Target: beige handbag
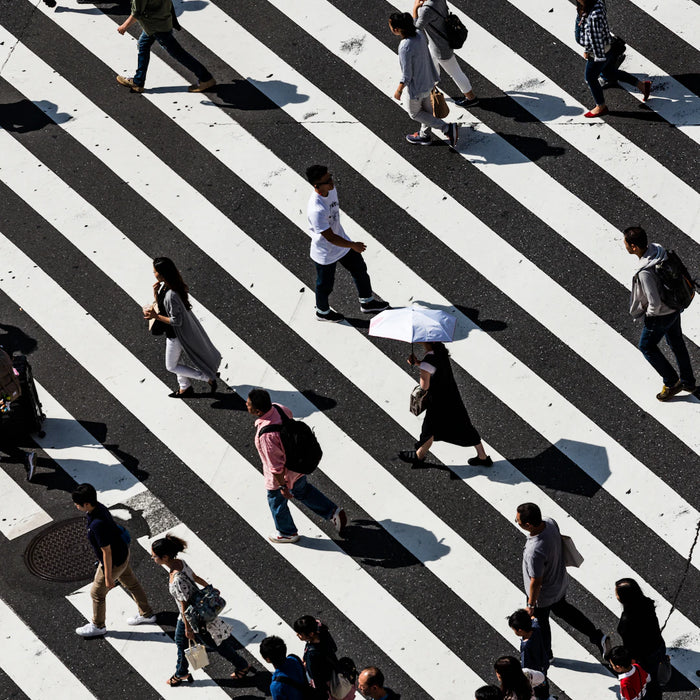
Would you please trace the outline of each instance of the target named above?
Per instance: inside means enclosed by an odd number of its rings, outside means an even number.
[[[205,667],[209,664],[209,661],[205,646],[202,644],[193,644],[192,640],[189,640],[189,646],[184,653],[189,664],[194,671]]]
[[[153,335],[163,335],[166,331],[166,324],[156,318],[148,319],[148,326],[149,332]],[[143,307],[144,315],[148,310],[153,310],[158,315],[163,315],[156,300],[151,304]]]
[[[436,118],[444,119],[449,113],[449,108],[442,92],[436,87],[431,90],[430,97],[433,114]]]
[[[417,416],[427,409],[427,404],[426,400],[429,393],[418,385],[412,390],[410,397],[410,402],[409,407],[412,414]]]

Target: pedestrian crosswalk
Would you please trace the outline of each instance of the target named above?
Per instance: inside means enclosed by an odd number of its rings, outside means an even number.
[[[115,32],[127,7],[18,2],[0,11],[0,226],[0,324],[37,340],[31,358],[47,418],[38,478],[27,483],[18,464],[0,470],[0,531],[7,572],[0,571],[0,620],[17,644],[2,636],[0,696],[110,697],[115,682],[133,696],[265,697],[269,675],[236,685],[215,664],[186,692],[165,685],[176,661],[167,615],[158,626],[128,627],[132,603],[120,589],[108,595],[108,637],[87,643],[71,631],[90,617],[89,585],[36,583],[21,562],[23,548],[43,525],[75,515],[66,490],[81,480],[95,484],[103,502],[130,520],[134,566],[157,609],[174,610],[165,575],[149,559],[151,540],[171,530],[189,542],[187,561],[222,590],[235,637],[258,669],[267,669],[256,648],[264,635],[279,634],[296,654],[302,649],[290,625],[306,612],[328,621],[342,652],[363,665],[377,663],[404,698],[461,698],[494,679],[492,660],[518,648],[505,618],[524,602],[520,566],[523,533],[513,521],[517,504],[533,500],[574,539],[586,562],[571,573],[570,598],[602,628],[613,633],[620,611],[613,582],[631,575],[654,601],[676,672],[668,697],[700,697],[699,547],[700,400],[690,395],[662,405],[654,397],[661,383],[635,347],[639,331],[626,313],[634,263],[623,247],[620,228],[641,222],[656,240],[679,251],[690,268],[700,272],[700,194],[697,177],[700,100],[681,68],[698,58],[696,3],[625,0],[615,8],[615,26],[628,42],[626,70],[651,76],[657,89],[643,107],[633,89],[613,93],[611,118],[583,120],[589,98],[572,29],[575,10],[568,2],[458,2],[453,8],[470,30],[461,58],[483,104],[479,109],[451,111],[463,128],[457,156],[441,145],[413,150],[402,138],[415,126],[392,96],[399,77],[396,44],[385,23],[390,11],[410,11],[412,3],[261,0],[174,3],[185,30],[178,36],[217,76],[216,92],[187,94],[186,80],[158,50],[151,56],[146,93],[133,95],[114,83],[114,74],[132,75],[136,42]],[[449,311],[458,322],[451,354],[458,383],[495,466],[469,468],[464,448],[436,442],[433,467],[411,469],[394,458],[420,434],[420,421],[406,410],[415,379],[405,362],[408,346],[368,336],[349,287],[340,280],[330,302],[351,320],[338,324],[316,323],[305,210],[310,189],[302,173],[311,162],[326,162],[335,173],[346,232],[367,244],[366,258],[374,289],[394,306],[422,303]],[[325,451],[314,481],[349,513],[351,524],[344,540],[296,508],[300,545],[274,546],[251,420],[239,398],[260,385],[313,427]],[[222,355],[223,395],[189,402],[171,401],[162,345],[146,333],[139,311],[151,295],[151,258],[165,254],[175,259],[190,287],[195,312]],[[553,693],[572,700],[612,697],[616,682],[585,638],[554,622]],[[696,370],[700,374],[700,305],[683,313],[683,328]],[[655,26],[654,46],[624,20],[641,17]],[[49,661],[32,667],[30,654]]]

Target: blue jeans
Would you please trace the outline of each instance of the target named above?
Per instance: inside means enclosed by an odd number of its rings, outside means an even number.
[[[657,346],[664,336],[677,361],[682,383],[689,386],[694,386],[695,381],[688,352],[682,334],[680,318],[681,312],[677,311],[673,313],[661,316],[644,316],[644,328],[641,335],[638,347],[652,367],[661,375],[664,385],[671,387],[678,381],[679,375]]]
[[[171,30],[167,32],[157,32],[151,35],[142,32],[138,40],[138,59],[137,70],[132,81],[139,86],[144,86],[148,67],[150,60],[150,53],[153,43],[157,40],[170,55],[194,74],[201,83],[209,80],[213,77],[206,68],[183,48],[175,38]]]
[[[245,669],[249,665],[243,657],[237,652],[235,639],[231,635],[218,646],[216,646],[209,632],[195,633],[196,641],[203,644],[207,647],[207,652],[213,649],[226,659],[232,663],[237,670]],[[177,663],[175,675],[182,678],[188,675],[189,666],[184,652],[189,647],[189,641],[185,634],[185,626],[183,620],[179,617],[176,625],[174,639],[177,646]]]
[[[308,483],[306,476],[302,476],[296,482],[291,491],[294,498],[325,519],[330,520],[338,507],[314,486]],[[297,534],[297,529],[292,518],[289,508],[288,501],[282,494],[280,489],[267,491],[268,502],[276,528],[280,535],[289,536]]]
[[[637,85],[638,79],[633,75],[619,69],[615,69],[614,66],[617,56],[607,54],[605,61],[597,62],[590,58],[586,62],[584,77],[590,89],[596,104],[597,105],[605,105],[605,99],[603,90],[597,78],[601,75],[608,82],[624,82],[634,86]]]
[[[370,280],[364,259],[360,253],[350,249],[342,258],[335,263],[324,265],[315,263],[317,273],[316,290],[316,309],[322,313],[329,311],[329,296],[333,289],[334,285],[336,265],[340,263],[351,275],[361,300],[370,301],[373,295]]]

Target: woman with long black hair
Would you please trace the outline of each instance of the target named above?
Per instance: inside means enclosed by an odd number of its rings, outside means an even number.
[[[420,368],[420,387],[428,393],[425,400],[427,406],[420,436],[415,450],[401,451],[398,456],[403,462],[418,463],[424,461],[434,441],[443,441],[463,446],[474,446],[478,456],[468,459],[470,466],[492,466],[492,460],[486,453],[479,434],[473,425],[460,395],[452,370],[446,346],[440,342],[421,342],[425,352],[423,360],[418,360],[414,354],[410,355],[407,362]]]
[[[533,689],[545,682],[545,675],[539,671],[522,668],[519,661],[515,657],[509,656],[502,656],[495,662],[494,667],[505,700],[535,700],[536,696]]]
[[[596,104],[593,109],[585,113],[586,118],[608,115],[603,89],[598,79],[601,75],[609,84],[621,81],[637,87],[643,95],[643,101],[647,102],[651,89],[651,80],[640,81],[634,76],[618,68],[617,59],[619,55],[612,50],[612,38],[607,19],[605,0],[577,0],[576,41],[584,47],[584,56],[586,63],[584,78],[590,89]]]
[[[343,664],[337,657],[337,646],[330,633],[327,626],[317,619],[310,615],[305,615],[294,621],[293,628],[300,640],[305,642],[303,660],[307,676],[313,687],[315,700],[331,700],[330,685],[333,672],[344,671]],[[352,686],[342,700],[352,700],[356,694],[355,678],[350,678],[344,673],[346,678]]]
[[[622,578],[615,583],[615,591],[618,601],[622,604],[623,610],[617,629],[624,646],[630,653],[633,659],[651,676],[650,697],[657,697],[660,692],[658,681],[659,665],[666,659],[666,649],[655,610],[655,603],[644,595],[637,582],[630,578]]]
[[[176,398],[187,398],[195,395],[191,380],[196,379],[209,384],[211,394],[216,393],[218,370],[222,356],[212,343],[196,317],[192,312],[188,294],[189,289],[172,260],[166,257],[158,257],[153,260],[153,271],[157,281],[153,286],[154,299],[160,312],[151,307],[144,309],[144,318],[165,324],[166,345],[165,364],[167,370],[176,374],[179,388],[169,396]],[[183,362],[183,355],[187,358],[187,362]]]

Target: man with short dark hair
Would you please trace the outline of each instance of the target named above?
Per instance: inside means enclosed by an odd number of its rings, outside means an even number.
[[[334,286],[336,264],[340,263],[351,275],[357,289],[362,313],[375,313],[389,308],[389,304],[375,298],[364,259],[361,254],[367,248],[364,243],[350,240],[339,221],[340,212],[337,192],[334,185],[332,176],[327,167],[322,165],[311,165],[306,172],[307,178],[315,190],[308,201],[307,214],[312,239],[311,243],[310,256],[315,265],[317,274],[316,287],[316,316],[319,321],[337,322],[343,319],[343,315],[331,309],[329,303],[329,298]]]
[[[636,319],[644,316],[644,325],[638,346],[643,355],[663,379],[662,391],[655,396],[660,401],[667,401],[681,391],[693,392],[697,389],[687,348],[684,341],[681,326],[681,310],[670,307],[662,301],[660,280],[654,266],[666,259],[667,253],[661,245],[649,242],[646,232],[640,227],[630,227],[624,230],[624,242],[628,253],[635,255],[641,260],[639,267],[633,278],[630,306],[630,314]],[[678,373],[658,347],[660,340],[665,337],[678,365]]]
[[[272,676],[270,688],[272,700],[304,700],[306,690],[310,689],[302,661],[299,657],[293,654],[287,655],[286,643],[280,637],[274,636],[264,638],[260,644],[260,654],[265,661],[273,665],[275,670]]]
[[[277,403],[273,406],[269,393],[262,389],[253,389],[249,394],[246,403],[247,411],[256,418],[255,425],[256,429],[255,444],[262,462],[268,502],[277,531],[268,538],[275,543],[295,543],[300,539],[288,506],[289,499],[295,499],[325,519],[331,521],[340,535],[347,523],[347,517],[343,508],[337,506],[314,486],[308,483],[306,475],[286,468],[286,456],[279,431],[261,432],[264,427],[282,425],[282,419],[276,406],[290,418],[294,417],[290,409]]]
[[[598,648],[603,656],[609,649],[610,639],[581,612],[565,600],[569,580],[563,557],[561,535],[557,524],[552,518],[542,518],[540,508],[535,503],[524,503],[517,507],[516,523],[528,533],[524,549],[522,568],[524,585],[527,597],[527,612],[537,619],[542,632],[547,659],[552,660],[551,635],[549,616],[551,612],[588,637]]]
[[[91,622],[75,630],[79,636],[88,637],[105,636],[106,594],[115,586],[117,581],[128,591],[137,604],[139,613],[135,616],[127,619],[128,625],[151,624],[156,622],[156,618],[140,583],[131,570],[129,558],[129,546],[124,538],[122,529],[117,525],[108,509],[97,501],[96,489],[90,484],[82,483],[72,493],[72,500],[79,511],[86,513],[88,539],[92,545],[99,562],[91,590],[93,605],[93,618]]]
[[[358,683],[357,688],[364,697],[373,700],[399,700],[401,696],[390,688],[384,686],[385,681],[384,676],[381,670],[374,666],[368,666],[361,671],[358,677]]]

